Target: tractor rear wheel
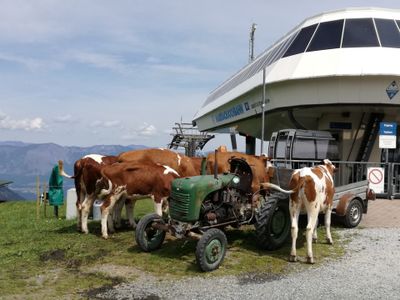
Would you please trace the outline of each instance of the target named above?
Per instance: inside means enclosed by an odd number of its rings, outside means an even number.
[[[141,218],[137,225],[135,235],[135,239],[137,244],[142,250],[146,252],[150,252],[157,249],[161,247],[166,235],[166,232],[160,229],[157,229],[152,226],[153,223],[165,224],[164,220],[157,214],[153,213],[154,214],[148,214]]]
[[[202,271],[206,272],[214,270],[218,268],[222,262],[225,256],[227,245],[227,240],[225,234],[221,230],[216,228],[213,228],[206,231],[202,236],[198,242],[196,248],[196,257],[197,263]]]
[[[259,246],[266,250],[275,250],[283,246],[290,234],[290,227],[289,200],[287,195],[282,193],[273,193],[262,203],[258,210],[255,223],[256,234]]]

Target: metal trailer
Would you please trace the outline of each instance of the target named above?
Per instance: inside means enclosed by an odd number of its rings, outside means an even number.
[[[369,200],[375,200],[377,195],[369,188],[369,184],[367,180],[360,181],[338,186],[335,186],[335,192],[333,200],[333,214],[339,217],[345,226],[349,228],[355,227],[361,222],[363,213],[367,213]],[[273,176],[271,182],[280,186],[285,189],[289,189],[289,183],[291,175],[294,171],[293,169],[279,168],[274,167]],[[284,198],[288,201],[289,196],[285,194]]]

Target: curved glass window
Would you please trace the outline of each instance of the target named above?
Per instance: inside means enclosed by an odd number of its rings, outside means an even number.
[[[309,26],[302,29],[301,30],[300,32],[296,37],[286,52],[283,56],[284,57],[290,56],[293,55],[304,52],[317,26],[317,24],[316,24]]]
[[[343,20],[329,21],[331,22],[320,23],[320,24],[307,50],[307,52],[311,51],[315,51],[336,48],[340,48],[341,39],[343,24]]]
[[[399,48],[400,46],[400,33],[394,20],[382,19],[375,19],[375,23],[378,31],[381,43],[382,46],[387,47],[395,47]]]
[[[351,47],[368,47],[379,46],[378,38],[377,38],[374,25],[372,19],[347,19],[346,21],[344,33],[343,37],[343,41],[342,48]]]

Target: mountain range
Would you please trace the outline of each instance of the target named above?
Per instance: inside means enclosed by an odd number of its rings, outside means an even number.
[[[58,160],[63,160],[65,171],[69,174],[73,174],[73,165],[76,160],[88,154],[117,155],[122,152],[132,150],[147,148],[145,145],[130,145],[126,146],[116,145],[99,145],[87,147],[67,146],[63,146],[52,143],[35,144],[16,141],[0,141],[0,180],[6,180],[14,182],[7,187],[14,192],[20,195],[22,199],[32,200],[36,199],[36,182],[38,177],[41,184],[47,183],[53,167],[57,164]],[[73,180],[64,178],[64,190],[73,187]],[[15,201],[20,199],[11,199]]]

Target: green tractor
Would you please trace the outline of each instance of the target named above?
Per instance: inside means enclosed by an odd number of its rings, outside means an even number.
[[[275,193],[268,196],[259,192],[252,194],[251,184],[253,176],[252,169],[244,159],[232,158],[230,162],[230,173],[217,174],[215,165],[214,175],[205,175],[175,179],[172,184],[171,194],[168,200],[169,204],[169,214],[162,217],[156,214],[149,214],[141,218],[137,226],[135,238],[138,245],[143,251],[149,252],[160,248],[165,238],[167,232],[178,238],[193,238],[198,240],[196,248],[196,257],[197,263],[202,271],[212,271],[218,268],[224,259],[227,247],[227,239],[223,229],[228,226],[238,228],[242,225],[254,224],[256,232],[257,240],[261,248],[268,250],[273,250],[282,246],[290,233],[290,223],[287,194]]]

